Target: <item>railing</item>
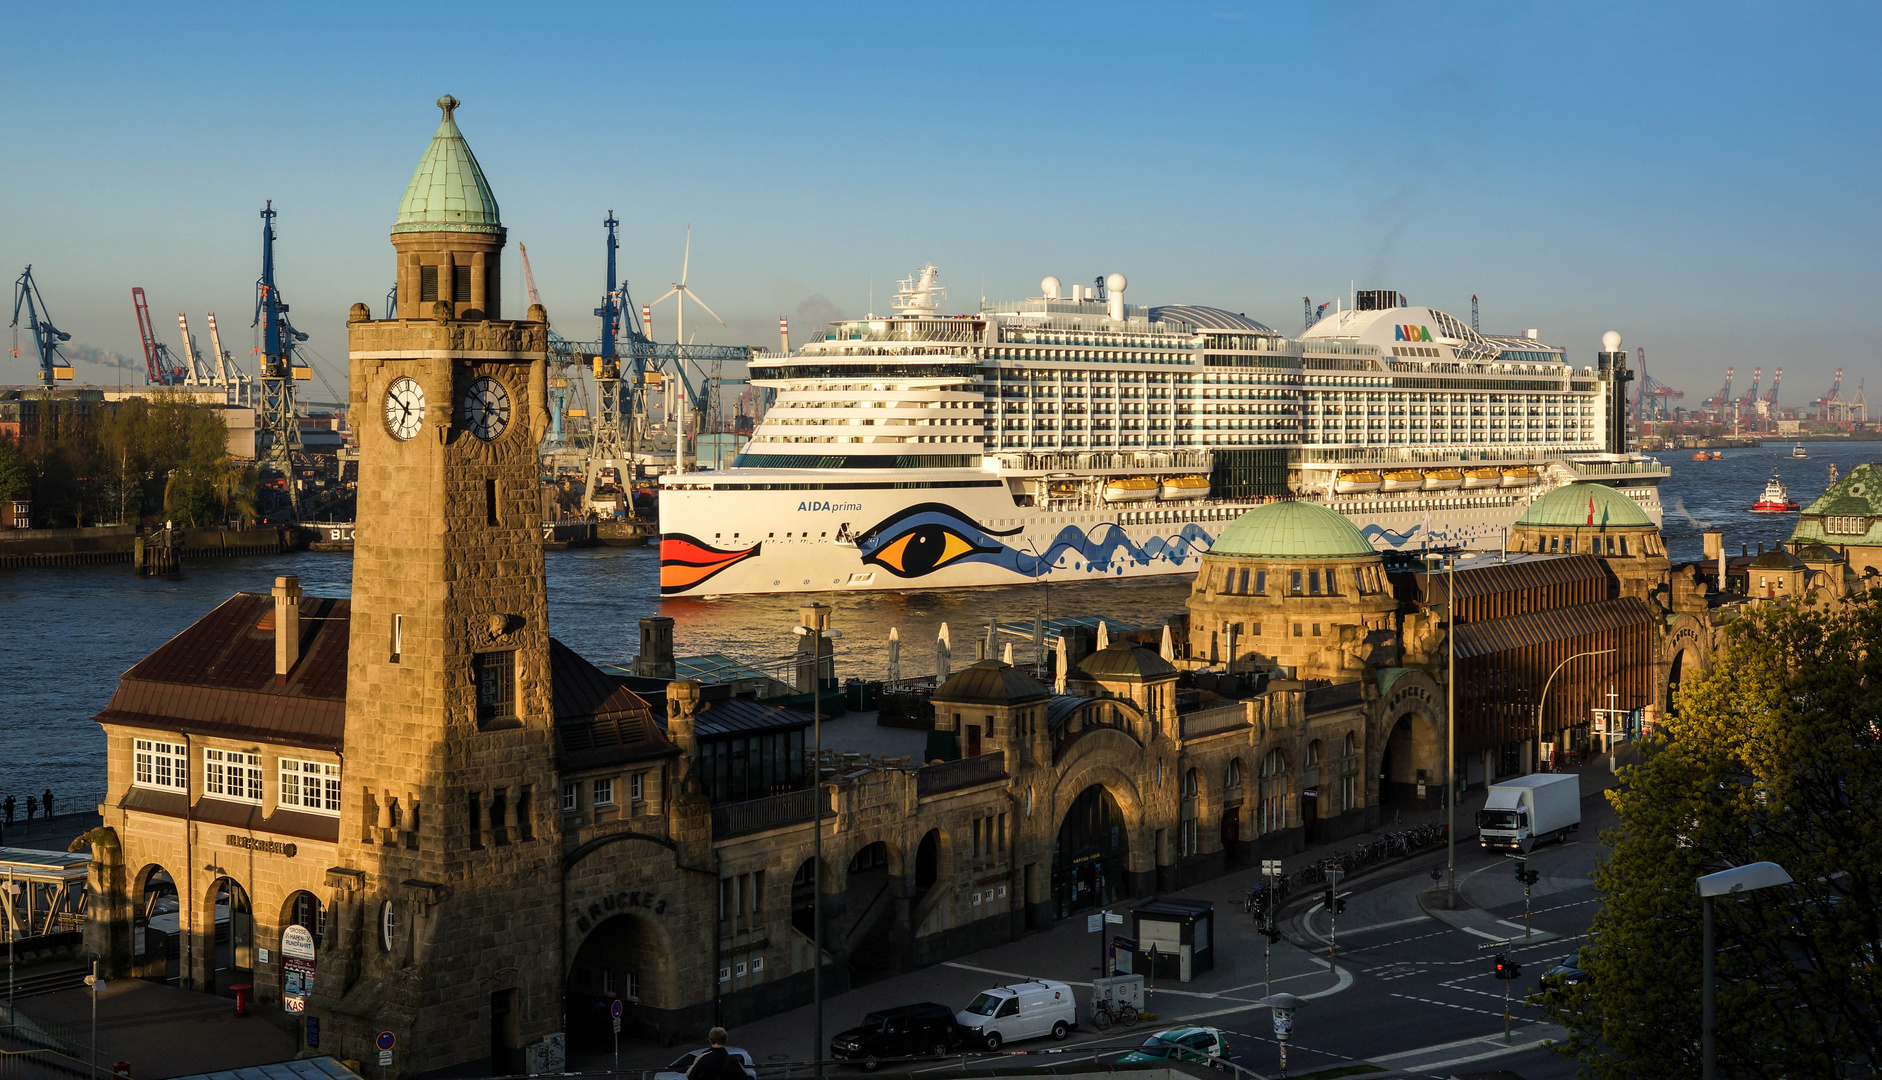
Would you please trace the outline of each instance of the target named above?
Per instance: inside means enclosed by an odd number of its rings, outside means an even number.
[[[1187,739],[1211,735],[1247,727],[1246,708],[1241,702],[1235,703],[1178,715],[1181,737]]]
[[[741,802],[717,805],[712,808],[713,834],[720,839],[811,821],[816,815],[816,799],[820,790],[825,790],[825,813],[831,812],[826,789],[813,787]]]
[[[1363,701],[1363,682],[1354,681],[1325,687],[1310,689],[1305,692],[1304,710],[1309,715],[1357,704]]]
[[[1000,780],[1006,777],[1004,751],[997,751],[973,757],[963,758],[955,761],[921,766],[917,774],[917,795],[922,797]]]

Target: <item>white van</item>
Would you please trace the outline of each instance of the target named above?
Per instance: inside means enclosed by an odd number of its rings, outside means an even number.
[[[977,1037],[989,1051],[996,1051],[1006,1042],[1046,1036],[1061,1040],[1077,1025],[1077,1013],[1072,989],[1067,983],[1052,981],[1034,981],[990,989],[979,994],[955,1019],[970,1041]]]

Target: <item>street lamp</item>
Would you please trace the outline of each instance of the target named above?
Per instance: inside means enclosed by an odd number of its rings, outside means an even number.
[[[1780,865],[1770,862],[1758,862],[1698,877],[1696,883],[1702,906],[1702,1080],[1716,1080],[1717,1070],[1715,1030],[1716,996],[1713,903],[1716,897],[1789,884],[1794,880]]]
[[[1544,689],[1536,707],[1536,716],[1537,744],[1533,772],[1541,772],[1541,748],[1543,740],[1543,720],[1547,697],[1554,678],[1566,665],[1575,659],[1585,657],[1612,654],[1619,651],[1613,647],[1608,649],[1589,651],[1572,655],[1558,664],[1545,683]]]
[[[1454,775],[1455,765],[1455,662],[1456,654],[1455,575],[1457,555],[1453,553],[1445,557],[1446,577],[1446,637],[1448,648],[1446,686],[1447,702],[1447,749],[1445,775],[1447,825],[1446,829],[1448,896],[1448,906],[1455,910],[1457,893],[1455,870],[1455,811],[1456,787]]]
[[[821,780],[821,690],[822,658],[825,652],[825,642],[841,637],[841,631],[800,625],[792,628],[799,637],[812,637],[813,759],[811,768],[814,811],[813,820],[813,995],[815,1005],[814,1058],[818,1078],[824,1075],[823,1001],[821,975],[823,969],[821,882],[822,872],[821,841],[824,795]]]

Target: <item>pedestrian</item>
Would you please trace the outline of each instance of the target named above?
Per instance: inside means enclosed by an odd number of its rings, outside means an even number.
[[[4,812],[6,824],[10,826],[14,822],[16,802],[15,796],[9,794],[4,801]]]
[[[28,795],[26,802],[26,823],[30,826],[37,811],[38,806],[37,800],[34,796]]]
[[[729,1035],[723,1027],[713,1027],[708,1034],[709,1048],[696,1059],[686,1073],[687,1080],[745,1080],[741,1066],[725,1048]]]
[[[54,820],[54,798],[52,790],[48,787],[44,792],[42,798],[42,802],[47,822],[50,823]]]

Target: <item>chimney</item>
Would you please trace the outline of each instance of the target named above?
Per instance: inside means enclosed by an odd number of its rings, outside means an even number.
[[[668,683],[666,690],[668,719],[668,737],[682,752],[684,762],[689,763],[697,751],[696,726],[696,716],[700,705],[701,687],[698,682],[689,680],[679,680]]]
[[[1758,542],[1758,553],[1761,557],[1765,552],[1765,545],[1762,540]]]
[[[300,636],[299,615],[302,592],[296,576],[279,576],[271,593],[274,599],[275,665],[277,681],[285,682],[300,658]]]

